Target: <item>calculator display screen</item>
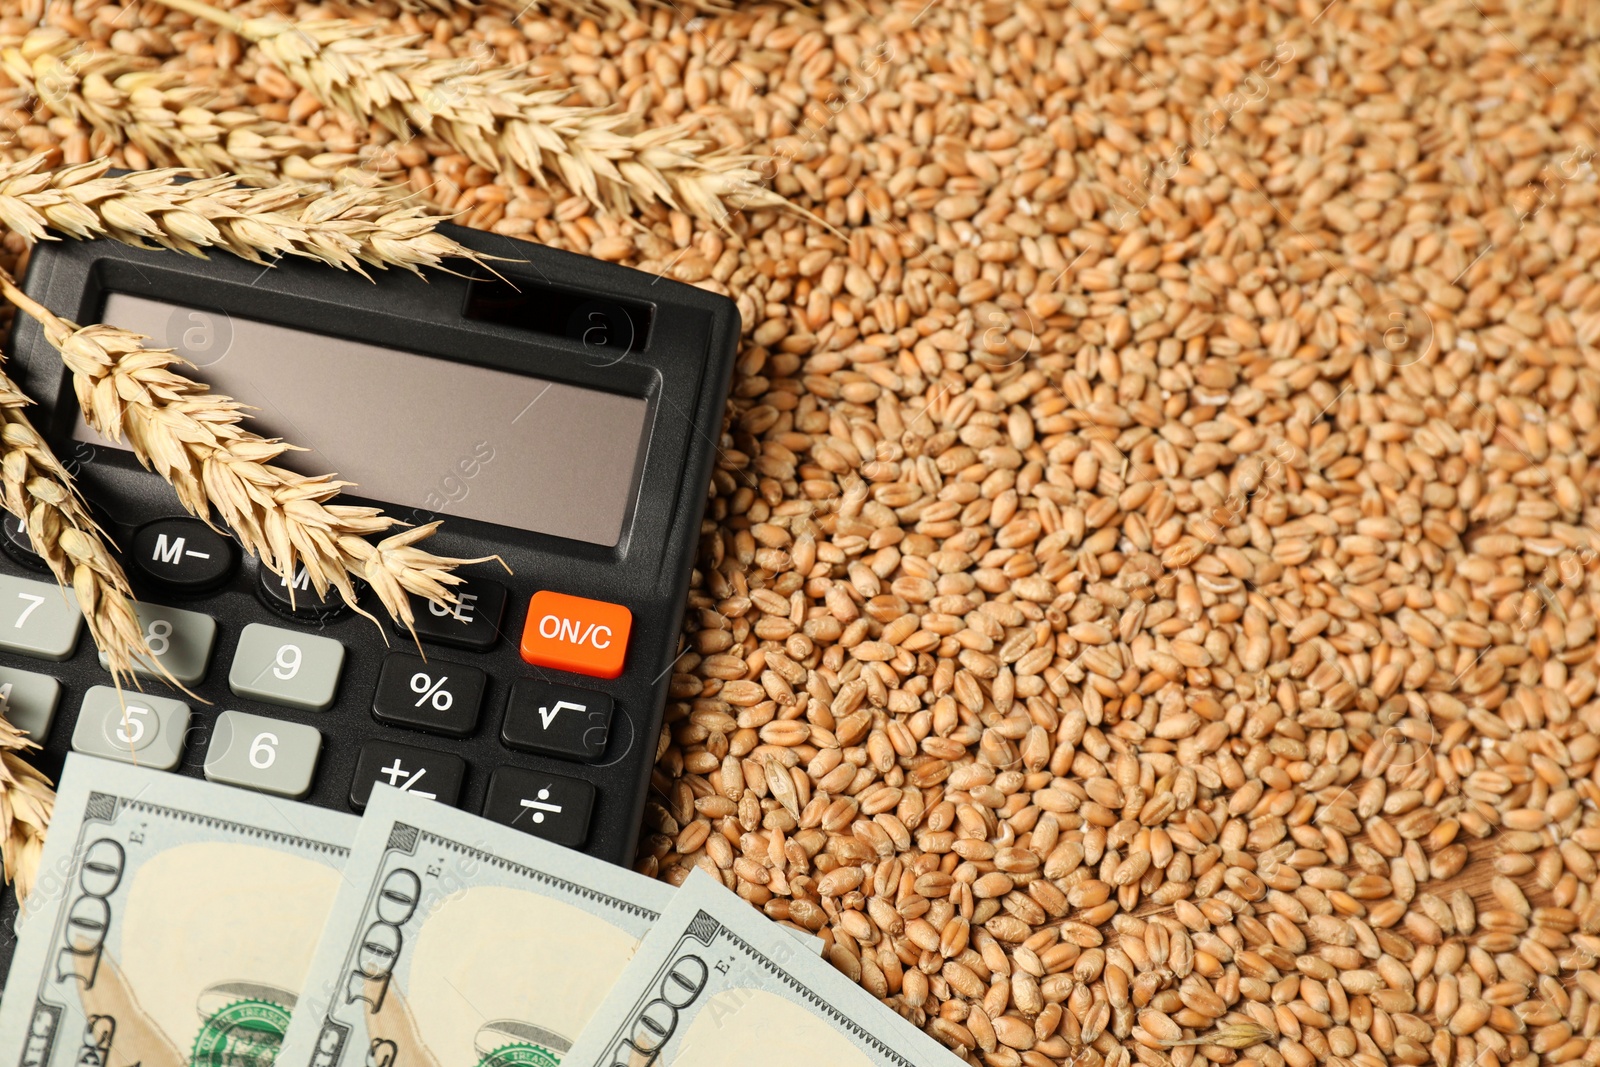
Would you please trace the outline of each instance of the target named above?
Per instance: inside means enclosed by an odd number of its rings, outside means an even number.
[[[265,436],[281,437],[307,450],[285,453],[280,464],[303,474],[333,473],[358,485],[357,495],[425,513],[398,517],[426,519],[427,513],[460,516],[606,546],[617,544],[635,491],[647,412],[647,401],[495,369],[407,353],[359,342],[113,292],[105,303],[103,321],[150,336],[155,345],[172,348],[195,365],[194,377],[256,409],[252,428]],[[73,434],[81,440],[110,444],[80,421]]]

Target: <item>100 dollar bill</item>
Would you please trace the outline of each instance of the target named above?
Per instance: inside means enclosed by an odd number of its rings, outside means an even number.
[[[0,1062],[29,1067],[84,1065],[178,1067],[228,1063],[269,1064],[289,1023],[358,825],[355,817],[206,782],[75,754],[68,756],[36,887],[28,900],[0,1012]]]
[[[301,1001],[277,1067],[461,1067],[465,1065],[555,1067],[674,893],[670,886],[487,820],[380,784],[375,787]]]
[[[845,1067],[960,1067],[956,1057],[803,947],[786,932],[698,868],[684,884],[563,1063],[568,1067]]]

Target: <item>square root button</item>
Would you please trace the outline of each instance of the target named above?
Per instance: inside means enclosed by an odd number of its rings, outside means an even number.
[[[512,748],[570,759],[588,761],[599,759],[605,751],[613,709],[612,697],[601,693],[534,679],[520,679],[513,684],[501,733],[502,743]]]
[[[631,611],[621,605],[544,590],[534,594],[530,602],[520,646],[521,657],[529,664],[606,679],[614,679],[621,674],[631,623]]]
[[[507,766],[494,770],[490,780],[483,815],[490,819],[567,847],[578,848],[584,843],[595,797],[595,787],[589,783],[569,778]]]

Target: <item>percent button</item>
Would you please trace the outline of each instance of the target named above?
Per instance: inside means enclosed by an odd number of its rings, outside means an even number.
[[[384,724],[453,737],[465,737],[472,733],[478,722],[486,680],[485,674],[474,667],[399,653],[392,653],[385,658],[373,698],[372,711],[374,718]]]

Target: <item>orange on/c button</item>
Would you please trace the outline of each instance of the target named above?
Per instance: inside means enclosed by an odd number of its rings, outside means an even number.
[[[601,678],[611,679],[620,676],[631,625],[631,611],[621,605],[548,591],[540,591],[531,597],[520,647],[521,657],[530,664]]]

